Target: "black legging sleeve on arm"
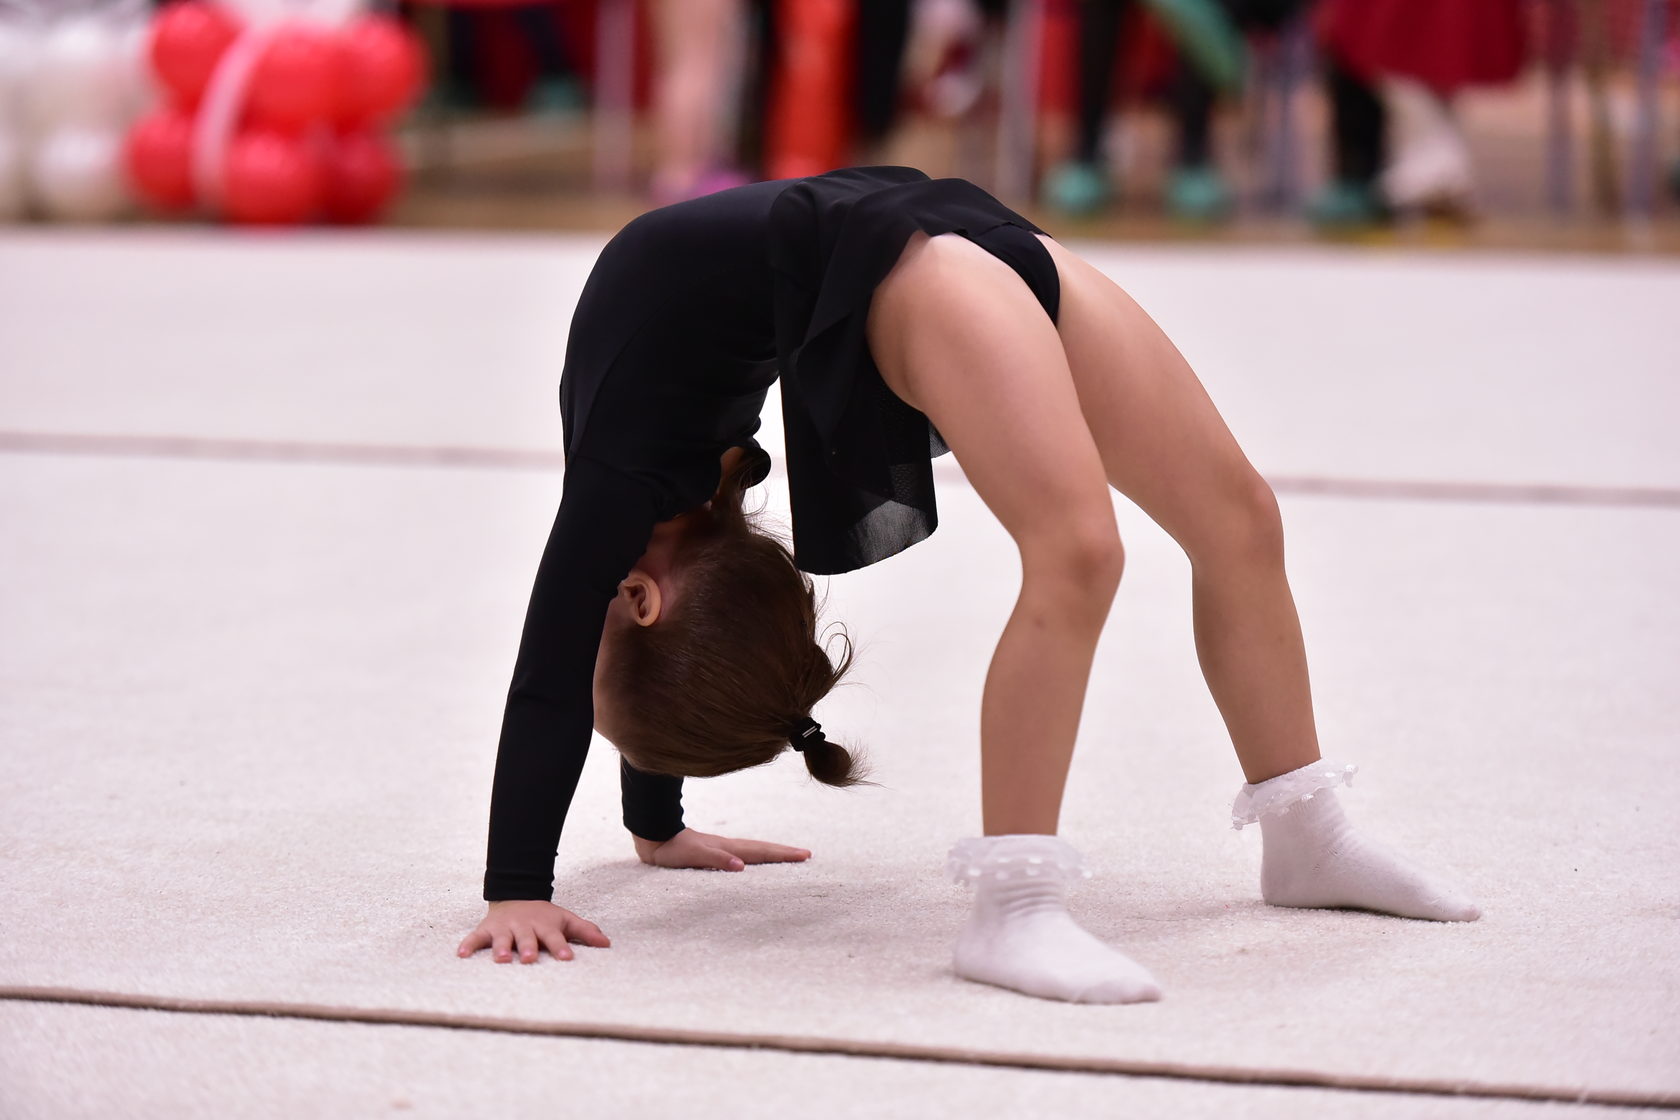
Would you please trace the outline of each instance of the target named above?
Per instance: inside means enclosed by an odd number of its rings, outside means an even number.
[[[656,494],[632,476],[585,457],[573,457],[567,465],[560,507],[540,563],[529,604],[502,726],[492,790],[484,894],[485,900],[551,899],[559,835],[582,772],[593,728],[593,678],[599,642],[608,607],[620,584],[644,552],[658,519]],[[669,821],[671,808],[638,814]],[[655,796],[670,796],[670,782],[650,789]]]
[[[648,773],[632,767],[621,755],[620,769],[623,821],[625,828],[635,836],[662,844],[684,830],[681,802],[682,777]]]

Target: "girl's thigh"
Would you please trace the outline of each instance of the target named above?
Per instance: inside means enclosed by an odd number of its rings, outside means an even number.
[[[958,234],[914,238],[895,268],[875,291],[868,318],[869,348],[890,389],[927,415],[945,439],[975,489],[1029,558],[1039,548],[1107,560],[1118,552],[1118,538],[1104,464],[1084,415],[1058,331],[1020,277],[1009,267]]]
[[[1056,262],[1062,286],[1057,328],[1085,420],[1097,446],[1108,480],[1193,554],[1201,547],[1215,547],[1234,527],[1232,518],[1252,518],[1276,507],[1269,488],[1250,463],[1198,378],[1171,340],[1133,299],[1099,270],[1049,238],[1040,237]]]

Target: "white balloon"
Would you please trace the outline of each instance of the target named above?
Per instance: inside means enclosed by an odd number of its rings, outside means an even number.
[[[23,153],[16,135],[8,130],[0,128],[0,221],[13,220],[23,216],[26,206],[26,195],[23,179]]]
[[[20,121],[23,110],[22,103],[39,49],[39,36],[34,26],[15,20],[0,18],[0,126]]]
[[[117,30],[93,15],[80,15],[59,20],[43,37],[28,88],[33,121],[43,132],[69,125],[110,128],[125,123],[129,111],[132,79],[125,43]]]
[[[31,165],[31,184],[36,200],[49,216],[69,220],[92,221],[111,219],[122,213],[129,199],[123,169],[123,134],[116,130],[67,129],[48,136],[36,150]]]
[[[164,93],[151,69],[148,54],[151,27],[145,22],[136,22],[119,31],[121,54],[127,88],[128,109],[132,120],[149,111],[163,100]]]

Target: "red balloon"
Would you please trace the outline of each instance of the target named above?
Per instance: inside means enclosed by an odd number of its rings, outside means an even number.
[[[191,162],[193,119],[191,114],[175,108],[163,108],[136,123],[129,133],[125,150],[125,164],[136,193],[155,206],[167,210],[178,210],[191,206],[195,196]]]
[[[343,128],[360,128],[384,122],[406,109],[420,92],[426,77],[426,59],[418,39],[395,17],[371,16],[354,20],[341,33],[341,73],[338,121]]]
[[[221,57],[241,31],[240,21],[221,7],[196,0],[182,0],[167,6],[158,13],[153,23],[149,51],[153,71],[163,85],[185,104],[195,105],[202,96]]]
[[[353,132],[336,137],[327,156],[323,209],[328,220],[359,225],[376,219],[403,184],[403,169],[390,141],[381,134],[373,132]]]
[[[277,28],[254,67],[247,93],[247,110],[253,125],[287,131],[300,131],[315,122],[329,120],[339,102],[338,86],[341,73],[338,39],[329,32],[305,25]]]
[[[226,156],[223,189],[224,210],[230,220],[246,224],[297,224],[310,218],[318,207],[322,193],[322,161],[312,145],[302,138],[273,130],[259,129],[238,133],[230,143]]]

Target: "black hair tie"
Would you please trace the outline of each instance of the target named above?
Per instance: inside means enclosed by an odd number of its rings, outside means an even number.
[[[823,741],[823,734],[820,724],[808,716],[796,723],[789,737],[791,748],[802,753],[814,735],[816,741]]]

